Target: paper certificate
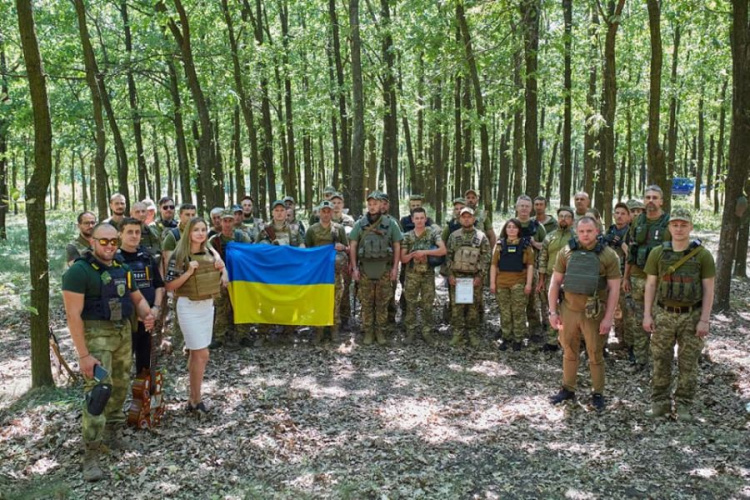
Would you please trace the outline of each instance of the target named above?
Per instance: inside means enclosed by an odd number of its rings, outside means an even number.
[[[456,278],[455,298],[456,304],[473,304],[473,288],[473,284],[474,278]]]

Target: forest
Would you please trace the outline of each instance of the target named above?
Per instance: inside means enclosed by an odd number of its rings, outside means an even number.
[[[746,276],[748,224],[737,215],[737,200],[750,195],[750,29],[747,0],[556,0],[19,0],[0,2],[0,241],[8,239],[14,220],[27,223],[30,287],[26,312],[31,333],[32,387],[53,385],[46,334],[55,311],[50,311],[50,275],[48,225],[65,215],[71,236],[74,213],[89,209],[106,218],[110,194],[121,192],[129,202],[167,195],[197,204],[199,213],[236,202],[247,193],[254,197],[259,217],[268,218],[270,203],[289,194],[309,213],[328,184],[341,190],[352,215],[361,215],[366,193],[377,188],[390,194],[392,214],[400,214],[410,193],[422,193],[432,215],[441,223],[451,216],[451,200],[471,187],[480,190],[480,203],[491,212],[507,214],[520,194],[547,196],[552,207],[569,204],[576,191],[587,191],[608,225],[615,202],[641,197],[645,185],[659,184],[669,211],[673,178],[690,178],[696,187],[684,205],[713,216],[717,263],[717,310],[738,309],[732,299],[733,275]]]

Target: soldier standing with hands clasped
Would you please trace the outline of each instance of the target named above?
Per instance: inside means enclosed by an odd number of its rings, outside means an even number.
[[[698,240],[690,242],[690,233],[693,229],[691,213],[685,209],[676,209],[672,213],[669,225],[672,240],[652,250],[645,266],[646,277],[643,325],[643,329],[651,335],[651,350],[653,366],[651,417],[660,417],[671,413],[671,403],[672,368],[675,344],[678,344],[678,376],[675,390],[673,395],[678,419],[685,421],[694,420],[691,413],[697,382],[698,360],[709,331],[709,323],[714,295],[715,266],[713,256]]]

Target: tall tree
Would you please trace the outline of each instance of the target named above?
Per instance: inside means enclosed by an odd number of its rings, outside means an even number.
[[[694,197],[694,210],[700,210],[701,186],[703,182],[704,163],[705,155],[705,128],[704,105],[704,99],[702,95],[700,96],[698,108],[698,124],[697,147],[697,158],[695,182]]]
[[[6,215],[8,211],[9,203],[9,196],[7,180],[7,173],[8,137],[10,121],[3,115],[0,116],[0,239],[3,240],[7,239],[6,224]],[[7,66],[5,48],[5,38],[2,32],[0,32],[0,106],[5,106],[10,99],[7,77]]]
[[[382,58],[384,62],[382,80],[384,108],[383,121],[383,133],[381,163],[381,168],[385,175],[387,190],[391,200],[390,211],[393,216],[399,217],[398,186],[398,124],[395,70],[395,49],[392,32],[393,28],[390,11],[390,0],[381,0],[380,22]]]
[[[602,105],[603,117],[606,123],[601,133],[602,167],[599,172],[603,175],[603,199],[598,201],[605,220],[605,228],[612,223],[612,203],[614,195],[615,167],[615,118],[617,103],[617,89],[615,47],[616,36],[625,2],[625,0],[618,0],[618,2],[610,1],[605,21],[607,26],[603,78],[603,100]]]
[[[175,147],[177,155],[178,167],[178,175],[180,183],[180,187],[181,203],[191,203],[193,199],[192,194],[190,176],[190,168],[187,144],[185,136],[184,122],[182,112],[182,106],[178,79],[176,69],[172,61],[169,57],[166,62],[169,76],[169,90],[173,105],[172,114],[172,119],[175,131]],[[165,149],[169,151],[170,147]]]
[[[659,0],[648,0],[649,25],[651,46],[650,79],[649,114],[649,120],[647,144],[648,172],[649,182],[661,186],[667,185],[667,176],[664,152],[660,145],[660,114],[662,66],[663,61],[662,52],[661,27],[661,10]]]
[[[523,27],[525,71],[525,120],[524,133],[526,157],[526,194],[532,197],[539,195],[541,178],[538,143],[538,125],[537,121],[538,107],[538,97],[537,92],[538,84],[539,21],[541,6],[539,0],[521,0],[520,8]]]
[[[670,91],[669,122],[667,136],[668,147],[667,152],[666,178],[670,179],[674,176],[677,145],[677,133],[678,91],[677,87],[678,69],[678,58],[681,39],[681,30],[680,25],[676,25],[674,29],[672,56],[672,63],[670,75]],[[664,192],[664,210],[669,211],[671,207],[671,198],[672,186],[671,182],[666,182],[661,185]]]
[[[26,211],[29,242],[31,297],[32,312],[31,317],[31,363],[32,387],[54,385],[50,364],[48,339],[49,317],[49,268],[47,254],[47,235],[45,209],[45,195],[49,187],[52,167],[52,131],[48,96],[42,59],[39,49],[31,3],[31,0],[16,0],[16,5],[21,42],[28,80],[34,121],[34,151],[35,167],[30,182],[26,185],[27,207]]]
[[[735,214],[737,200],[742,194],[748,175],[750,164],[747,160],[750,156],[750,26],[748,22],[748,8],[750,4],[749,0],[732,0],[733,13],[730,40],[732,55],[732,76],[733,82],[732,105],[732,122],[729,153],[729,166],[725,186],[725,199],[718,251],[716,285],[716,307],[722,310],[730,308],[730,293],[732,266],[735,253],[735,244],[739,227],[739,219]]]
[[[284,69],[284,96],[285,102],[284,106],[285,112],[286,142],[288,158],[288,181],[285,187],[286,193],[298,200],[297,186],[296,182],[297,178],[294,128],[292,90],[292,81],[289,73],[291,66],[289,62],[289,17],[287,0],[282,0],[279,6],[279,10],[282,32],[282,62]]]
[[[341,162],[342,184],[346,198],[350,199],[352,193],[350,188],[352,176],[351,167],[350,169],[352,151],[350,141],[349,123],[350,119],[348,115],[346,99],[347,93],[345,86],[343,64],[342,60],[339,23],[336,8],[336,4],[335,0],[329,0],[328,5],[328,11],[331,24],[332,43],[333,41],[332,53],[335,64],[336,82],[335,93],[338,103],[340,131],[340,138],[339,142],[340,152],[339,157]]]
[[[361,215],[364,198],[363,194],[365,133],[364,126],[364,100],[361,55],[361,41],[359,15],[359,0],[349,0],[349,8],[351,60],[353,107],[353,123],[351,169],[351,193],[349,199],[352,215],[356,218]]]
[[[572,73],[571,69],[572,59],[572,0],[562,0],[564,19],[564,106],[563,141],[561,158],[562,160],[560,182],[560,196],[561,204],[566,205],[569,201],[571,197],[572,175],[571,151],[572,147]]]
[[[97,211],[100,219],[106,218],[108,214],[107,187],[107,176],[104,163],[105,159],[106,138],[104,125],[102,100],[100,92],[101,88],[98,81],[100,74],[97,65],[86,22],[86,13],[83,0],[72,0],[75,7],[80,38],[83,51],[86,79],[91,95],[95,129],[96,151],[94,161],[94,170],[93,174],[96,190]]]
[[[480,163],[480,196],[484,201],[486,209],[491,213],[492,207],[490,168],[489,141],[486,112],[481,90],[480,82],[471,37],[463,8],[463,4],[460,0],[457,4],[457,17],[461,32],[464,49],[473,87],[474,99],[480,123],[480,146],[481,150]]]
[[[591,7],[591,21],[589,29],[589,70],[588,89],[586,97],[586,116],[584,140],[584,164],[582,188],[588,195],[593,196],[593,185],[598,157],[596,149],[598,132],[598,126],[593,122],[596,120],[598,71],[599,61],[598,32],[598,12],[596,7]]]

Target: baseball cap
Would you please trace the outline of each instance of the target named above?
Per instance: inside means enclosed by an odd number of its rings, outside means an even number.
[[[323,208],[333,209],[333,205],[330,201],[326,200],[323,200],[318,207],[319,210],[325,209]]]
[[[683,208],[677,208],[672,211],[670,215],[670,221],[676,220],[683,221],[690,223],[692,223],[692,215],[687,209]]]
[[[424,196],[420,194],[411,194],[409,197],[409,201],[422,201],[424,200]]]
[[[454,198],[452,202],[453,205],[457,204],[461,204],[466,205],[467,203],[466,199],[462,197],[456,197],[458,198]]]
[[[645,206],[641,201],[633,199],[631,199],[626,202],[626,204],[630,210],[637,209],[645,209]]]
[[[472,188],[465,190],[464,196],[467,197],[469,193],[473,193],[475,196],[479,196],[478,195],[477,191]]]
[[[236,204],[234,205],[232,205],[231,210],[234,212],[242,212],[243,210],[241,206]]]
[[[328,185],[330,186],[326,186],[323,191],[324,194],[333,194],[337,192],[336,188],[334,186]]]
[[[330,197],[331,200],[335,198],[337,198],[343,200],[344,200],[342,193],[338,192],[333,192]]]
[[[272,203],[271,208],[272,210],[276,208],[277,206],[281,206],[285,208],[286,208],[285,203],[281,200],[276,200]]]
[[[234,218],[234,211],[231,209],[226,209],[222,211],[221,217],[222,219],[227,218]]]
[[[465,207],[461,209],[460,214],[461,215],[465,214],[463,213],[468,213],[472,215],[473,217],[474,213],[474,210],[469,207]]]
[[[370,192],[367,197],[368,202],[370,199],[381,200],[380,192],[376,190],[371,192]]]

